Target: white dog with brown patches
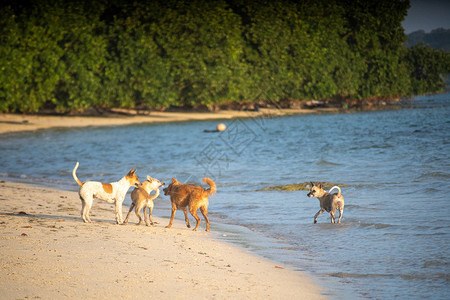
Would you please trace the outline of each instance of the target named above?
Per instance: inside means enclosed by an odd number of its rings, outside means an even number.
[[[72,172],[74,180],[80,185],[79,195],[82,202],[81,217],[85,223],[90,223],[92,222],[89,215],[93,202],[94,198],[110,203],[115,203],[115,215],[117,224],[123,224],[122,206],[125,196],[130,186],[135,185],[137,188],[140,184],[137,174],[135,174],[136,170],[133,169],[119,181],[111,183],[105,183],[93,181],[87,181],[83,183],[77,178],[76,173],[79,163],[77,162]]]

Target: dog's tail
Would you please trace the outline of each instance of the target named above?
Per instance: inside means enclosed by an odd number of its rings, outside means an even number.
[[[74,168],[72,173],[73,177],[80,187],[84,186],[83,185],[83,183],[78,179],[76,175],[76,171],[79,165],[79,162],[77,162]]]
[[[337,194],[339,198],[341,195],[341,190],[338,186],[334,186],[327,192],[331,194],[331,191],[334,189],[338,189],[338,194]]]
[[[146,199],[147,201],[151,201],[155,199],[160,195],[160,191],[159,188],[155,190],[157,192],[153,195],[151,195],[151,190],[150,192]]]
[[[216,191],[216,185],[214,181],[208,178],[203,178],[203,181],[210,186],[210,188],[206,190],[205,190],[210,196],[214,194]]]

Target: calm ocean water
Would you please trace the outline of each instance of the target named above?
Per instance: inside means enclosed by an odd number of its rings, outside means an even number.
[[[450,188],[450,94],[414,98],[416,108],[386,111],[247,119],[226,120],[228,130],[222,133],[204,133],[204,129],[214,129],[218,121],[126,126],[105,128],[63,129],[0,135],[0,178],[72,190],[78,189],[70,174],[76,161],[80,162],[78,173],[80,180],[93,179],[116,181],[134,166],[142,179],[147,174],[169,183],[172,176],[183,182],[200,183],[202,177],[209,176],[217,182],[218,192],[210,201],[211,228],[219,238],[239,245],[257,254],[313,275],[333,299],[450,299],[450,209],[448,204]],[[323,213],[313,225],[313,216],[320,209],[317,198],[308,198],[305,191],[257,191],[264,187],[321,180],[349,186],[342,189],[346,205],[341,225],[330,224],[329,214]],[[162,195],[155,202],[155,216],[170,217],[168,197]],[[182,220],[182,212],[177,212],[177,218]],[[73,207],[80,206],[77,199]]]

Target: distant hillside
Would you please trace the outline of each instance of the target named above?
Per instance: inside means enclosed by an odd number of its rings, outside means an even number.
[[[423,43],[432,47],[432,48],[440,50],[441,49],[449,53],[450,53],[450,29],[440,28],[433,30],[429,33],[427,33],[423,30],[416,31],[409,34],[407,42],[407,47],[411,47],[416,45],[422,42]]]

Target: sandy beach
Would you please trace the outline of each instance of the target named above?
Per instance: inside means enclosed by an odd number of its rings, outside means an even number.
[[[154,218],[157,224],[151,227],[136,226],[137,217],[133,214],[128,225],[115,225],[113,205],[96,201],[91,212],[94,224],[86,224],[81,221],[80,214],[81,205],[77,192],[57,190],[19,183],[1,181],[0,186],[0,290],[4,299],[57,298],[75,298],[188,299],[194,297],[206,299],[290,299],[324,299],[323,289],[308,275],[253,255],[241,249],[215,239],[216,232],[206,233],[201,223],[200,231],[194,232],[184,226],[184,222],[175,223],[171,229],[166,229],[167,219]],[[133,123],[220,119],[252,116],[247,112],[228,113],[163,113],[163,115],[103,118],[94,117],[29,116],[0,114],[0,133],[16,132],[58,127],[124,125]]]
[[[235,118],[272,117],[294,114],[307,114],[316,113],[337,112],[337,109],[329,108],[321,108],[319,109],[261,109],[257,112],[251,111],[241,111],[229,110],[214,112],[152,112],[147,115],[128,115],[114,114],[103,117],[83,116],[67,116],[35,115],[7,114],[0,113],[0,134],[22,131],[31,131],[41,129],[71,127],[104,126],[114,126],[145,123],[155,123],[174,122],[204,120],[225,120]]]
[[[308,276],[252,255],[240,249],[213,238],[215,233],[208,233],[202,230],[195,233],[179,222],[170,229],[164,227],[169,220],[156,218],[157,225],[150,227],[135,225],[137,218],[133,214],[128,225],[115,225],[112,205],[96,201],[91,212],[94,223],[86,224],[81,221],[79,214],[81,205],[77,192],[63,191],[10,182],[0,182],[0,259],[1,263],[0,278],[0,289],[4,299],[40,298],[45,299],[67,298],[116,299],[122,298],[189,299],[193,297],[204,299],[290,299],[322,299],[321,290]]]

